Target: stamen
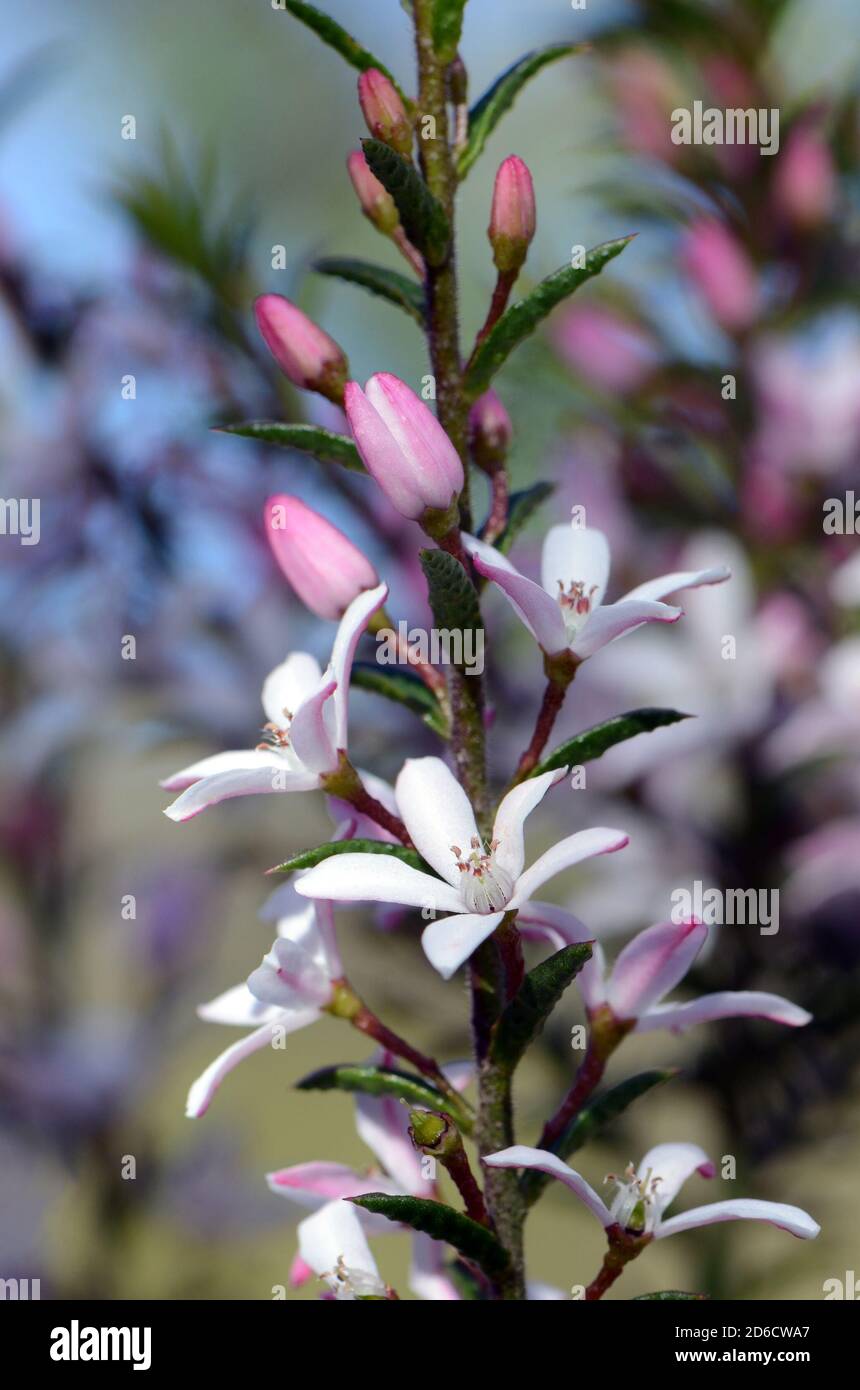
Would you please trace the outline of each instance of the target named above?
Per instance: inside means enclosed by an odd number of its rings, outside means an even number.
[[[464,901],[468,911],[483,914],[499,911],[505,907],[513,894],[513,878],[496,862],[495,855],[499,845],[499,840],[492,841],[489,850],[485,849],[480,837],[472,836],[470,854],[465,859],[459,846],[451,846],[458,869],[464,877],[462,883]]]

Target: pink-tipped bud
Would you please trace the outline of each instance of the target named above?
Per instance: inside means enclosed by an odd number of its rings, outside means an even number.
[[[504,460],[512,440],[512,424],[507,411],[495,391],[490,388],[474,402],[469,414],[469,427],[470,445],[476,464],[485,471],[494,471],[497,465]]]
[[[411,157],[413,141],[413,129],[402,100],[390,79],[377,69],[369,69],[361,74],[358,83],[358,95],[361,108],[371,135],[394,149],[407,158]]]
[[[422,520],[428,511],[440,513],[449,511],[464,485],[463,467],[458,453],[433,413],[404,382],[389,373],[379,373],[369,378],[364,392],[354,380],[347,383],[344,405],[355,442],[366,467],[396,509],[409,519]]]
[[[757,315],[760,304],[760,289],[754,268],[741,244],[719,221],[703,217],[689,228],[682,250],[682,260],[688,273],[705,300],[714,318],[728,330],[739,331],[749,327]]]
[[[264,523],[267,537],[278,565],[298,596],[311,612],[324,619],[338,621],[348,606],[362,591],[377,587],[379,580],[373,565],[339,529],[299,499],[284,493],[268,498],[264,506]]]
[[[394,200],[369,168],[363,151],[357,150],[350,153],[347,159],[347,169],[364,214],[377,229],[385,235],[391,235],[400,225],[399,216]]]
[[[510,156],[501,163],[496,176],[488,235],[493,249],[494,263],[501,273],[517,272],[524,262],[536,229],[536,210],[532,177],[526,164],[518,156]]]
[[[255,300],[255,315],[260,332],[282,371],[295,385],[318,392],[338,404],[342,401],[343,390],[348,374],[348,363],[345,355],[337,343],[285,297],[275,294],[264,294]]]
[[[785,149],[778,160],[774,181],[774,195],[777,207],[790,221],[803,230],[815,228],[828,220],[833,210],[837,192],[836,174],[831,153],[825,140],[815,128],[807,124],[792,131]]]

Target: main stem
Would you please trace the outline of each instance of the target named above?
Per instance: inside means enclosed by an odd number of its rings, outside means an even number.
[[[449,140],[447,72],[435,53],[432,36],[434,0],[413,0],[419,82],[419,116],[432,118],[433,138],[419,139],[421,168],[428,187],[446,211],[452,237],[443,263],[427,267],[426,291],[429,344],[439,419],[463,460],[466,481],[461,498],[461,524],[468,529],[471,525],[468,473],[467,422],[468,404],[463,393],[458,324],[458,293],[455,257],[455,200],[457,179]],[[474,956],[470,968],[473,1002],[473,1023],[479,1066],[479,1111],[476,1139],[480,1156],[513,1144],[510,1077],[490,1062],[487,1053],[488,1033],[504,1004],[505,990],[498,945],[491,937]],[[467,676],[451,666],[452,745],[457,774],[473,806],[482,834],[488,832],[483,677]],[[514,1170],[486,1170],[485,1199],[490,1219],[511,1257],[510,1273],[496,1283],[495,1292],[498,1299],[525,1300],[522,1235],[524,1210]]]

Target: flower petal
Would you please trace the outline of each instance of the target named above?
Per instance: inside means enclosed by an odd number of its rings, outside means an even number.
[[[320,1014],[315,1008],[282,1014],[276,1023],[267,1023],[228,1048],[217,1057],[193,1083],[189,1090],[186,1103],[186,1115],[190,1118],[197,1118],[204,1114],[223,1079],[246,1057],[270,1044],[275,1036],[279,1036],[282,1030],[288,1033],[298,1030],[316,1021]]]
[[[298,706],[291,721],[289,730],[290,746],[304,769],[317,774],[333,772],[338,766],[338,758],[326,721],[327,703],[337,688],[337,682],[327,673],[316,690]]]
[[[318,662],[314,656],[304,652],[296,652],[291,654],[266,677],[262,690],[262,703],[266,718],[280,728],[285,727],[292,715],[301,703],[313,693],[320,683],[322,673]]]
[[[499,587],[508,599],[517,615],[544,651],[552,654],[568,649],[568,635],[560,607],[555,597],[551,597],[542,586],[520,574],[505,558],[492,548],[471,538],[463,537],[464,544],[473,557],[476,569]]]
[[[348,704],[351,672],[356,646],[372,615],[384,602],[388,595],[388,586],[383,583],[374,588],[361,593],[350,604],[344,613],[337,630],[332,649],[330,664],[331,674],[337,685],[334,700],[335,722],[334,736],[337,749],[347,748]]]
[[[687,1179],[695,1172],[706,1178],[713,1178],[716,1169],[700,1145],[684,1142],[658,1144],[645,1155],[638,1167],[638,1176],[643,1179],[647,1174],[660,1179],[654,1194],[654,1204],[659,1226],[659,1219],[664,1211],[672,1202]]]
[[[199,1006],[196,1011],[198,1017],[205,1021],[254,1029],[264,1022],[276,1022],[280,1014],[279,1009],[265,1005],[250,992],[245,981],[225,991],[212,1000]]]
[[[347,1271],[357,1272],[379,1283],[379,1272],[370,1250],[356,1208],[345,1200],[334,1200],[301,1222],[297,1228],[300,1256],[319,1277],[331,1274],[341,1260]]]
[[[613,604],[604,605],[592,612],[572,646],[573,653],[581,659],[587,658],[625,633],[633,630],[649,622],[675,623],[682,615],[682,610],[660,603],[634,600],[621,600]]]
[[[333,991],[329,978],[309,953],[294,941],[286,937],[278,937],[260,966],[249,975],[247,983],[250,992],[264,1003],[286,1010],[294,1010],[306,1007],[322,1008],[331,1001]]]
[[[460,913],[430,923],[422,934],[421,943],[428,960],[445,979],[449,979],[495,929],[505,916],[504,911],[487,914]]]
[[[180,791],[205,778],[228,772],[239,771],[253,768],[283,766],[283,761],[274,750],[253,750],[247,749],[221,752],[202,759],[173,774],[159,783],[163,789],[171,791]]]
[[[311,1161],[265,1174],[266,1181],[270,1191],[310,1210],[316,1210],[322,1204],[333,1200],[356,1196],[375,1189],[369,1182],[367,1174],[360,1174],[343,1164],[325,1161]],[[375,1177],[373,1184],[381,1180]]]
[[[577,832],[554,845],[520,876],[515,887],[515,892],[508,906],[510,910],[523,904],[547,881],[565,869],[590,858],[621,849],[628,844],[628,836],[623,832],[603,827],[598,827]]]
[[[551,527],[545,537],[542,554],[542,586],[555,601],[561,588],[566,591],[572,583],[582,583],[586,595],[591,597],[592,611],[601,604],[608,582],[610,570],[610,552],[606,536],[597,529],[564,524]]]
[[[482,1161],[485,1165],[503,1168],[522,1168],[544,1172],[562,1181],[598,1219],[604,1228],[612,1225],[612,1218],[606,1205],[584,1178],[555,1155],[542,1149],[521,1145],[517,1145],[484,1157]]]
[[[424,907],[438,911],[459,912],[463,907],[459,895],[450,884],[414,868],[392,855],[349,853],[330,857],[303,874],[296,884],[296,890],[301,896],[339,901],[366,901],[391,902],[407,906]]]
[[[590,1010],[597,1008],[606,1001],[606,973],[604,952],[600,942],[593,939],[593,934],[579,919],[557,905],[530,900],[517,913],[517,927],[525,939],[548,941],[556,951],[570,944],[592,943],[592,955],[577,975],[576,982],[584,1004]]]
[[[499,842],[495,857],[498,864],[516,881],[522,872],[525,860],[524,839],[524,821],[531,812],[541,802],[547,791],[567,774],[566,767],[542,773],[539,777],[528,779],[507,793],[499,806],[493,829],[493,839]]]
[[[459,893],[460,874],[451,846],[458,846],[468,857],[471,839],[478,835],[474,812],[463,788],[443,761],[435,756],[406,760],[397,779],[396,788],[397,805],[415,846],[427,862]]]
[[[678,983],[686,974],[708,935],[708,927],[693,918],[682,923],[666,922],[657,924],[641,932],[626,945],[617,958],[609,979],[607,999],[617,1017],[623,1019],[638,1018]]]
[[[731,578],[731,571],[727,566],[723,565],[697,571],[681,571],[654,578],[639,585],[624,595],[621,601],[636,600],[661,600],[681,590],[691,589],[723,582]]]
[[[307,791],[319,787],[319,777],[309,772],[291,770],[282,759],[277,766],[273,759],[261,766],[253,766],[204,778],[188,787],[164,812],[167,817],[177,822],[189,820],[211,805],[230,799],[247,795]]]
[[[412,1256],[409,1275],[409,1289],[419,1297],[428,1301],[460,1301],[460,1295],[447,1271],[446,1251],[444,1244],[425,1234],[415,1232],[412,1238]]]
[[[692,1228],[734,1220],[748,1220],[761,1221],[773,1224],[799,1238],[810,1239],[818,1235],[821,1226],[806,1212],[796,1206],[755,1199],[732,1199],[689,1210],[657,1225],[654,1238],[660,1239]]]
[[[794,1003],[774,994],[754,991],[723,991],[704,996],[685,1003],[676,1004],[668,1003],[655,1006],[641,1016],[634,1032],[647,1032],[664,1029],[679,1034],[697,1024],[726,1018],[755,1017],[794,1027],[806,1026],[812,1019],[812,1015]]]

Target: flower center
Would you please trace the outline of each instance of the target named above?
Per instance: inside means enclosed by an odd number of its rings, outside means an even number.
[[[293,716],[286,708],[282,712],[285,724],[281,726],[271,721],[267,722],[262,728],[263,739],[256,747],[256,751],[286,751],[289,747],[289,726]]]
[[[557,598],[567,630],[575,633],[581,629],[585,620],[592,611],[593,597],[599,586],[593,585],[587,590],[584,581],[570,581],[566,586],[560,578],[557,582],[559,590]]]
[[[339,1300],[384,1299],[387,1294],[385,1285],[377,1278],[365,1271],[353,1269],[345,1264],[343,1257],[339,1255],[335,1269],[320,1276],[327,1281]]]
[[[659,1176],[653,1176],[650,1169],[641,1179],[637,1176],[634,1164],[629,1163],[622,1179],[613,1174],[607,1174],[604,1182],[613,1182],[618,1189],[610,1208],[610,1213],[618,1224],[628,1233],[637,1235],[650,1234],[655,1227],[657,1214],[655,1206],[658,1187],[662,1180]]]
[[[461,890],[468,911],[479,914],[486,914],[502,910],[507,904],[513,894],[514,884],[511,875],[496,862],[495,855],[500,843],[494,839],[487,850],[478,836],[474,836],[471,841],[470,852],[466,858],[459,846],[450,846],[461,874]]]

